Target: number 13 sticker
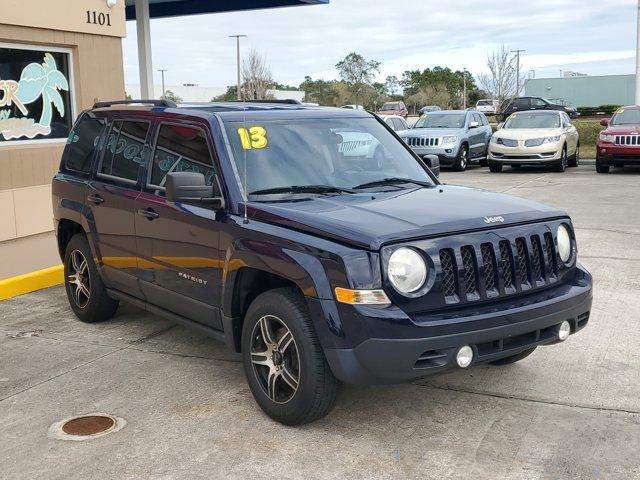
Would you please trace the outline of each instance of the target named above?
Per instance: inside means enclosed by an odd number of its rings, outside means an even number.
[[[241,142],[242,148],[246,150],[253,149],[262,149],[268,146],[267,132],[265,128],[260,126],[253,126],[249,128],[238,128],[238,133]]]

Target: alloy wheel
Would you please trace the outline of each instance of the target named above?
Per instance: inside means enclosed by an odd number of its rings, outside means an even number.
[[[80,308],[85,308],[89,302],[91,289],[90,276],[87,260],[84,255],[80,250],[74,250],[70,256],[70,264],[68,265],[67,282],[72,294],[75,304]]]
[[[278,317],[267,315],[261,318],[253,328],[251,344],[251,361],[254,373],[264,392],[273,402],[281,404],[289,402],[297,392],[300,380],[300,364],[297,346],[294,338],[288,327]]]

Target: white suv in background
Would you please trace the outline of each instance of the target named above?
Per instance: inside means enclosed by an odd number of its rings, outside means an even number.
[[[480,99],[476,104],[476,110],[481,112],[487,115],[495,115],[498,111],[499,102],[497,100],[489,99]]]

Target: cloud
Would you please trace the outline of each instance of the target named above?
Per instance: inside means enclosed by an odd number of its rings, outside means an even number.
[[[599,62],[605,63],[618,73],[629,65],[628,59],[634,55],[637,0],[586,1],[582,0],[538,0],[531,2],[516,2],[512,0],[467,0],[463,2],[424,0],[332,0],[329,5],[311,6],[152,20],[152,42],[154,69],[167,68],[167,84],[196,83],[205,86],[221,86],[235,83],[235,42],[227,36],[236,33],[248,34],[248,38],[243,40],[243,53],[254,47],[270,60],[275,79],[282,83],[298,84],[306,76],[336,78],[335,64],[349,52],[354,51],[382,62],[381,77],[393,74],[399,76],[407,69],[421,69],[438,65],[459,69],[464,67],[476,74],[484,70],[487,54],[502,44],[526,50],[522,58],[522,68],[539,70],[565,68],[569,65],[583,65],[587,73],[602,73]],[[137,83],[138,73],[135,22],[127,22],[128,37],[123,41],[126,83]]]

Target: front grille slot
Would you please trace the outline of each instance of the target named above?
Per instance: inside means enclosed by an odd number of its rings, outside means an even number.
[[[444,249],[439,252],[441,265],[442,279],[442,292],[445,297],[452,297],[456,296],[457,290],[456,273],[456,269],[454,266],[454,254],[452,249]]]
[[[557,276],[558,271],[558,267],[557,256],[555,253],[555,247],[553,237],[549,231],[544,234],[545,244],[545,250],[547,261],[547,276],[548,278]]]
[[[527,247],[524,238],[516,238],[516,243],[518,262],[518,273],[519,279],[521,286],[527,287],[530,286],[529,263],[527,252]]]
[[[626,146],[640,146],[640,135],[616,135],[614,143],[615,145]]]
[[[544,263],[542,249],[540,242],[540,239],[538,235],[534,235],[530,237],[532,249],[532,269],[535,282],[544,282]]]
[[[492,244],[488,243],[481,244],[481,251],[482,257],[485,288],[488,294],[491,293],[497,293],[497,280],[495,260],[495,256]]]
[[[465,246],[461,248],[461,253],[464,275],[465,293],[468,295],[473,295],[478,293],[478,289],[477,274],[474,250],[472,246]]]
[[[511,246],[510,242],[506,240],[499,241],[500,260],[500,264],[502,271],[505,289],[514,289],[514,278],[512,262]]]

